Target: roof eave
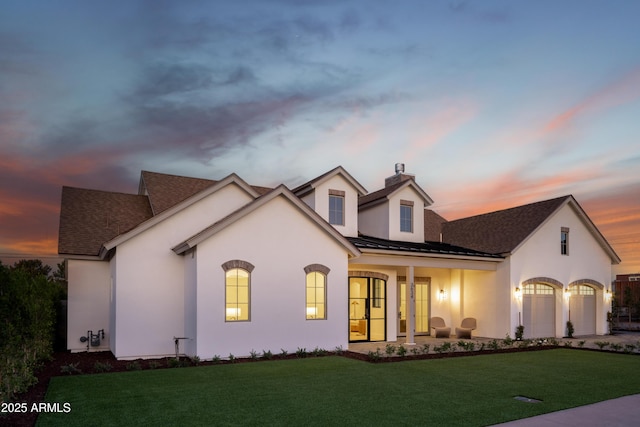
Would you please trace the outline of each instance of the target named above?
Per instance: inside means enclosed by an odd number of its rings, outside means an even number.
[[[364,254],[380,254],[389,255],[406,256],[408,255],[426,258],[452,259],[461,260],[486,261],[491,262],[501,262],[505,260],[498,255],[485,257],[479,256],[465,255],[443,254],[428,252],[398,251],[400,250],[372,249],[360,248],[361,252]]]
[[[349,258],[360,256],[361,251],[345,237],[341,234],[318,214],[302,201],[284,185],[281,185],[272,191],[245,205],[226,217],[216,223],[196,234],[172,248],[176,254],[183,255],[186,251],[195,247],[200,243],[230,225],[264,205],[275,198],[280,196],[284,197],[301,211],[310,217],[320,227],[327,233],[342,244],[347,250]]]
[[[131,230],[116,237],[108,242],[104,243],[103,248],[109,250],[150,228],[197,202],[225,187],[233,183],[239,186],[251,196],[255,199],[261,196],[248,184],[237,175],[232,173],[213,185],[199,192],[179,203],[150,218]]]
[[[350,174],[341,166],[339,166],[311,180],[294,189],[292,192],[298,197],[303,197],[314,191],[317,187],[331,178],[339,174],[355,189],[359,196],[367,194],[367,190]]]

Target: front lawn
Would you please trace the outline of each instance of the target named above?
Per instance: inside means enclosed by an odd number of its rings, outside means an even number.
[[[40,414],[37,426],[67,426],[254,425],[411,425],[484,426],[582,405],[640,392],[640,356],[565,349],[543,351],[373,364],[337,356],[199,367],[61,377],[52,378],[46,397],[47,402],[70,403],[72,412]],[[527,403],[515,400],[515,395],[538,399],[542,403]]]

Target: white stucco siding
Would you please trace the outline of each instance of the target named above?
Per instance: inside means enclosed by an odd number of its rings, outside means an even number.
[[[348,347],[347,326],[348,305],[347,270],[348,259],[346,250],[287,200],[279,196],[198,245],[197,256],[198,303],[197,316],[198,357],[209,359],[216,355],[223,357],[248,355],[253,350],[260,352],[268,350],[277,353],[283,349],[293,353],[298,348],[305,348],[310,351],[316,347],[332,350],[337,346]],[[221,264],[231,260],[243,260],[255,266],[250,278],[250,321],[236,322],[225,322],[225,274]],[[331,268],[327,278],[327,320],[306,320],[304,266],[317,263]]]
[[[388,203],[386,202],[373,207],[360,211],[358,217],[358,225],[361,233],[365,235],[386,239],[389,239],[389,212]]]
[[[119,245],[116,250],[117,267],[116,332],[115,356],[119,358],[153,357],[175,354],[174,337],[185,337],[185,258],[174,253],[171,248],[205,228],[253,199],[233,183],[223,188]]]
[[[117,260],[114,256],[109,262],[110,276],[110,284],[109,307],[109,347],[111,352],[115,355],[117,343],[116,336],[117,334],[116,323],[117,279]]]
[[[198,295],[197,290],[197,257],[196,255],[197,249],[193,249],[184,255],[184,315],[184,338],[187,338],[181,341],[180,348],[186,355],[193,356],[197,355],[197,299]]]
[[[109,317],[110,281],[110,270],[109,263],[104,261],[72,260],[68,261],[68,313],[67,348],[72,351],[87,351],[87,343],[80,342],[80,337],[86,337],[88,331],[92,330],[94,334],[103,328],[105,332],[105,338],[99,347],[89,347],[90,351],[103,351],[109,349],[110,329]]]
[[[463,282],[461,293],[462,301],[459,324],[463,318],[470,317],[477,319],[477,329],[473,332],[473,336],[503,338],[508,334],[513,338],[514,334],[510,327],[509,295],[509,290],[499,284],[496,278],[499,273],[482,271],[464,270],[463,275]]]
[[[417,242],[424,242],[424,202],[418,193],[412,187],[406,187],[395,193],[390,197],[388,205],[389,211],[389,232],[388,230],[389,239],[394,240]],[[400,210],[401,200],[413,202],[412,213],[412,231],[408,232],[400,231]]]
[[[338,174],[321,183],[314,191],[315,201],[315,210],[324,220],[329,221],[329,190],[345,191],[344,203],[345,201],[344,226],[337,225],[333,225],[339,232],[345,236],[357,237],[358,233],[358,193],[348,181]]]
[[[611,260],[570,205],[566,205],[554,215],[511,256],[511,282],[518,287],[523,281],[538,277],[547,277],[559,281],[565,289],[572,282],[582,279],[591,279],[607,287],[611,279]],[[604,294],[602,289],[597,289],[596,294],[596,308],[597,312],[596,329],[596,334],[603,334],[607,332],[606,326],[606,312],[610,310],[609,303],[604,301]],[[560,295],[563,291],[559,290],[556,314],[556,336],[563,336],[565,332],[565,324],[568,319],[568,301]],[[562,255],[560,249],[560,236],[562,227],[569,228],[569,255]]]

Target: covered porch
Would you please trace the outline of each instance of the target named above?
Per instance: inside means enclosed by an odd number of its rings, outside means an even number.
[[[500,295],[504,293],[498,286],[498,266],[502,258],[484,254],[450,253],[438,253],[422,251],[358,247],[364,253],[349,264],[349,345],[361,345],[375,349],[383,342],[400,342],[410,346],[422,341],[432,333],[430,319],[435,316],[442,318],[452,331],[452,340],[456,340],[455,331],[465,317],[473,317],[478,320],[476,336],[495,337],[504,337],[502,330],[509,331],[508,312],[503,319],[496,319],[497,306],[502,303]],[[505,302],[508,308],[510,295],[507,289]]]

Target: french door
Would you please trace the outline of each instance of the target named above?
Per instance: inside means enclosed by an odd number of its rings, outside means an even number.
[[[430,303],[429,299],[430,293],[430,283],[415,283],[415,334],[429,334],[429,307]],[[406,317],[406,283],[400,283],[398,289],[399,294],[398,297],[398,335],[405,336],[407,324]]]
[[[358,277],[349,277],[349,338],[350,342],[374,341],[386,341],[386,281],[378,278]]]

